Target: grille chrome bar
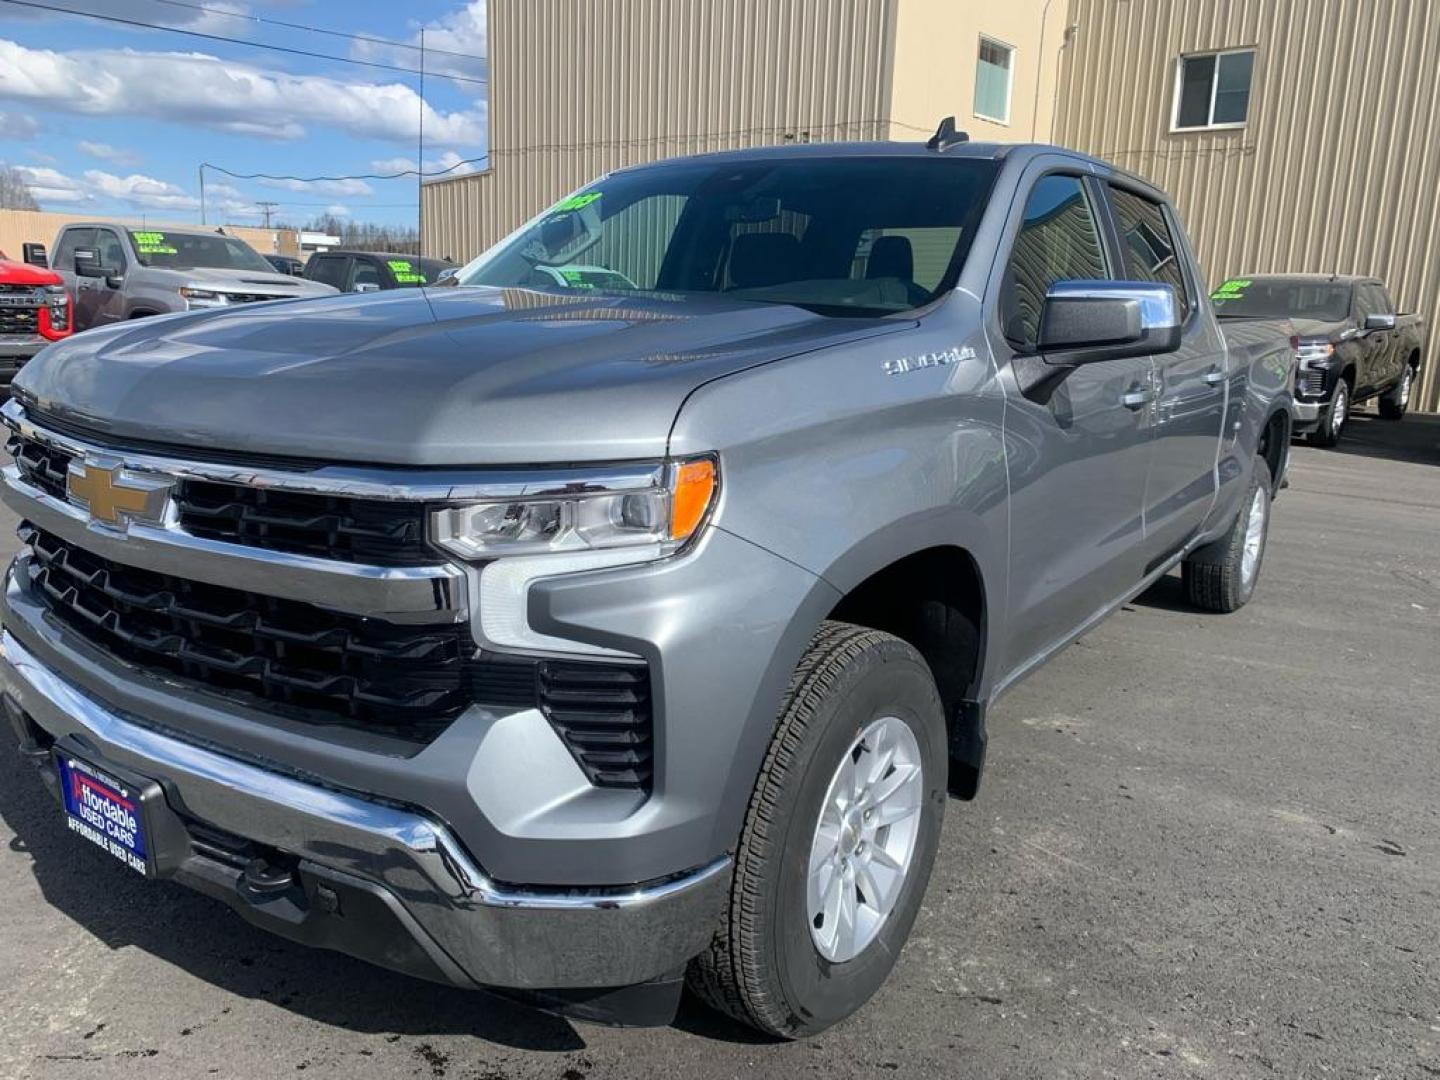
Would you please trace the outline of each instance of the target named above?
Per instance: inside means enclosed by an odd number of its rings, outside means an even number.
[[[41,528],[102,557],[142,569],[241,590],[302,601],[335,610],[379,616],[396,623],[465,622],[468,618],[467,582],[463,570],[448,564],[408,567],[372,566],[210,540],[170,528],[133,524],[124,532],[92,526],[86,512],[27,482],[13,463],[0,470],[0,498],[21,517],[30,520]]]
[[[184,459],[111,447],[52,431],[31,420],[24,406],[13,398],[0,407],[0,421],[24,437],[54,446],[75,456],[91,454],[119,460],[127,468],[164,474],[179,480],[197,480],[294,492],[405,502],[437,502],[525,498],[596,491],[640,491],[664,486],[664,464],[654,462],[528,470],[426,469],[347,466],[331,466],[305,471]]]

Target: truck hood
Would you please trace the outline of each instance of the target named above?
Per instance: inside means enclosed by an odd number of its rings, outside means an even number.
[[[602,461],[662,457],[679,407],[693,390],[711,380],[783,357],[913,327],[910,320],[826,318],[795,307],[703,298],[567,297],[520,289],[443,288],[268,304],[144,320],[90,332],[48,348],[16,377],[17,395],[42,412],[111,440],[329,461],[420,466]]]
[[[38,287],[62,284],[62,279],[54,272],[44,268],[0,258],[0,284]]]
[[[150,285],[161,283],[178,288],[184,286],[221,291],[303,298],[308,297],[337,295],[338,290],[329,285],[275,272],[218,268],[173,269],[161,267],[146,267],[141,270]]]

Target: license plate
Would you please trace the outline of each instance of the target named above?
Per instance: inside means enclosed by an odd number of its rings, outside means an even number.
[[[144,793],[137,785],[62,749],[57,749],[55,759],[60,778],[62,801],[68,827],[76,835],[93,844],[141,875],[151,875],[153,863],[145,824]]]

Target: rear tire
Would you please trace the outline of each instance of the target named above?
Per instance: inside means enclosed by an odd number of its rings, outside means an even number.
[[[1309,435],[1309,440],[1312,445],[1324,448],[1334,447],[1340,439],[1345,425],[1349,418],[1350,404],[1350,391],[1348,383],[1342,377],[1337,383],[1330,403],[1322,415],[1319,427]]]
[[[1398,383],[1378,399],[1378,406],[1380,417],[1390,420],[1402,420],[1408,410],[1412,392],[1415,370],[1408,362]]]
[[[890,973],[919,910],[935,856],[946,797],[947,747],[944,711],[928,665],[914,648],[892,635],[845,623],[824,622],[796,668],[750,803],[740,839],[728,911],[708,950],[691,963],[687,983],[703,1001],[734,1018],[775,1037],[798,1038],[815,1034],[855,1013],[877,992]]]
[[[1182,579],[1188,598],[1193,605],[1204,610],[1221,613],[1234,612],[1247,603],[1254,593],[1267,543],[1272,501],[1271,477],[1268,466],[1263,459],[1256,457],[1251,484],[1232,525],[1223,537],[1193,552],[1182,564]]]

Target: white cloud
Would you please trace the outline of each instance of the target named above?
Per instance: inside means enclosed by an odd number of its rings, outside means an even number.
[[[287,179],[260,179],[255,182],[266,187],[315,195],[338,197],[366,197],[374,195],[374,190],[364,181],[353,179],[307,181]]]
[[[427,75],[447,75],[483,80],[488,78],[488,35],[487,0],[469,0],[463,7],[438,19],[424,24],[424,67]],[[418,29],[408,38],[407,47],[388,46],[364,41],[356,42],[353,53],[357,58],[376,59],[411,68],[419,68],[422,56],[417,50],[421,40]],[[470,82],[456,82],[457,87],[476,96],[485,94],[488,86]]]
[[[122,177],[98,170],[87,170],[84,174],[84,181],[97,196],[122,202],[138,208],[174,210],[194,210],[199,208],[200,200],[174,184],[139,174]]]
[[[93,195],[79,182],[51,167],[16,166],[16,170],[20,173],[34,197],[43,204],[48,203],[78,204],[93,201]]]
[[[415,160],[404,156],[388,158],[371,161],[371,169],[378,174],[388,174],[414,172],[417,168]]]
[[[58,159],[52,155],[36,149],[31,148],[26,150],[26,155],[32,160],[44,165],[54,165],[58,164]]]
[[[326,207],[326,213],[338,217],[345,217],[351,214],[350,208],[342,204],[333,204]]]
[[[421,101],[413,89],[401,83],[355,83],[265,69],[200,53],[144,52],[129,49],[62,52],[28,48],[14,41],[0,39],[0,97],[92,117],[133,116],[275,139],[296,139],[306,135],[311,125],[359,137],[403,141],[415,138]],[[477,102],[469,109],[442,113],[425,103],[425,135],[437,145],[472,146],[485,142],[485,102]]]
[[[196,0],[195,7],[167,6],[163,21],[169,25],[207,32],[222,32],[233,34],[241,22],[229,16],[248,14],[250,9],[246,4],[221,0]],[[159,12],[155,0],[105,0],[103,11],[109,16],[141,22],[154,23]],[[54,18],[42,8],[24,8],[7,5],[0,7],[0,20],[7,18],[19,20],[43,20]],[[74,19],[66,20],[62,13],[60,20],[74,26]]]
[[[132,167],[139,164],[141,160],[140,155],[131,151],[116,148],[107,143],[87,141],[79,141],[76,146],[80,151],[92,157],[123,166]]]
[[[32,139],[39,133],[40,125],[34,118],[24,114],[0,112],[0,139],[19,141]]]

